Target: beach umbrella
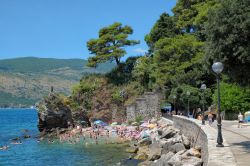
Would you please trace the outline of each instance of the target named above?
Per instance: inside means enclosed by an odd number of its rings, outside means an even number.
[[[101,122],[96,125],[104,126],[102,127],[107,126],[108,126],[108,124],[104,122]]]
[[[146,127],[151,128],[153,128],[157,126],[156,124],[150,124]]]
[[[138,123],[142,124],[146,121],[141,121]]]
[[[136,126],[127,126],[127,129],[130,130],[136,130]]]
[[[94,121],[95,126],[96,125],[103,126],[108,126],[108,124],[100,120],[98,120]]]
[[[89,122],[83,121],[79,122],[83,125],[88,123]]]
[[[122,122],[121,126],[127,126],[129,124],[123,123]]]
[[[99,124],[104,122],[100,120],[96,120],[95,122],[94,120],[94,124]]]
[[[150,124],[146,122],[143,123],[139,126],[144,127],[146,127]]]
[[[115,126],[119,124],[117,122],[113,122],[112,124],[111,122],[111,126]]]
[[[136,122],[134,122],[130,125],[137,126],[139,124]]]
[[[108,130],[112,130],[112,127],[110,126],[105,126],[104,128]]]
[[[245,115],[245,120],[248,122],[250,122],[250,111],[246,111],[248,112],[245,112],[244,117]]]

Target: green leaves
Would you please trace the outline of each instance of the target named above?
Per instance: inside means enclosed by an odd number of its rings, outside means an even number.
[[[84,78],[84,79],[80,81],[80,83],[76,85],[72,88],[72,97],[74,102],[77,103],[87,109],[90,109],[92,105],[91,97],[92,98],[94,94],[94,91],[100,87],[100,85],[102,82],[101,78],[98,78],[98,75],[91,75]]]
[[[250,48],[249,42],[250,36],[250,10],[249,12],[250,5],[250,1],[232,0],[224,0],[219,7],[209,12],[208,18],[208,22],[206,27],[207,39],[207,60],[211,66],[212,62],[218,60],[223,62],[225,66],[225,70],[230,77],[235,81],[242,85],[246,85],[250,86],[250,54],[249,56]]]
[[[118,105],[120,105],[124,100],[123,96],[121,94],[121,89],[117,89],[119,88],[115,89],[111,95],[112,101]]]
[[[135,45],[139,43],[139,41],[133,40],[128,40],[128,35],[132,34],[133,32],[132,28],[128,26],[123,27],[121,23],[117,22],[107,27],[100,29],[99,34],[99,38],[97,39],[91,39],[87,42],[87,46],[90,53],[96,55],[94,56],[89,58],[88,61],[88,66],[92,67],[96,67],[98,63],[102,63],[108,61],[115,61],[119,66],[120,62],[120,58],[124,56],[126,53],[124,47],[129,46]]]
[[[248,88],[243,88],[236,84],[231,84],[223,82],[220,85],[221,106],[221,109],[224,111],[229,111],[237,113],[240,111],[243,112],[250,110],[250,89]],[[217,103],[218,97],[217,92],[217,88],[213,96],[213,99],[214,103]]]
[[[216,7],[216,0],[179,0],[176,5],[173,9],[174,16],[176,21],[177,27],[181,29],[185,32],[191,33],[189,32],[195,32],[202,31],[204,24],[207,20],[207,14],[209,10]]]
[[[181,32],[177,29],[173,19],[174,18],[165,13],[163,13],[157,21],[154,26],[151,30],[149,34],[145,36],[145,40],[148,45],[150,49],[150,51],[153,51],[154,49],[154,44],[159,40],[165,38],[174,37],[175,35],[180,33]]]
[[[212,94],[211,89],[207,88],[204,92],[199,89],[201,88],[194,87],[186,84],[182,84],[177,87],[172,89],[170,94],[168,98],[168,100],[172,102],[172,103],[176,102],[176,106],[180,109],[187,109],[188,104],[189,102],[190,111],[195,108],[202,107],[202,106],[204,102],[204,106],[207,107],[211,104],[212,100],[211,99]],[[190,92],[189,96],[188,94],[187,96],[187,92]],[[173,98],[173,96],[176,96],[176,99]]]
[[[204,54],[202,49],[203,47],[203,42],[199,42],[193,35],[184,34],[186,35],[178,35],[173,38],[167,38],[159,40],[156,44],[156,48],[155,55],[153,59],[156,66],[156,81],[160,84],[165,83],[169,83],[179,85],[185,83],[190,84],[196,87],[196,81],[200,79],[201,75],[203,74],[200,69],[202,68],[201,62]]]
[[[153,62],[151,57],[144,56],[137,59],[134,69],[132,72],[133,76],[144,88],[148,90],[152,90],[153,87],[152,82],[154,82],[155,79],[153,75],[154,69],[153,71],[154,66],[155,65],[151,63]]]

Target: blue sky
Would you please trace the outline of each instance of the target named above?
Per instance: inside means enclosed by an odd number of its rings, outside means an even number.
[[[76,58],[87,59],[89,56],[89,51],[87,50],[86,43],[90,38],[97,38],[99,29],[115,22],[120,22],[124,25],[130,25],[134,30],[134,34],[129,38],[141,41],[141,44],[127,49],[128,55],[131,56],[140,55],[145,50],[147,50],[147,46],[144,41],[144,37],[150,30],[162,12],[170,13],[176,2],[176,0],[0,0],[0,59],[30,56],[52,58],[61,58],[65,59],[72,58]]]

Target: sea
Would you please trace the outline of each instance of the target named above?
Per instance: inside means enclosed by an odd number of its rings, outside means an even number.
[[[87,146],[83,143],[74,144],[64,143],[60,143],[56,141],[54,143],[50,143],[46,140],[38,142],[38,138],[39,132],[37,128],[38,118],[36,109],[0,109],[0,146],[9,146],[8,150],[0,150],[0,166],[101,166],[124,165],[133,166],[138,164],[137,161],[129,160],[130,154],[125,152],[127,145],[121,144],[107,144],[91,145]],[[13,138],[17,138],[17,137],[21,138],[22,144],[11,144]],[[31,137],[25,139],[23,135],[28,135]]]

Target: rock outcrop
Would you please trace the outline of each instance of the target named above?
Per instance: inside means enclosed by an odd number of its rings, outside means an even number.
[[[37,106],[38,110],[38,115],[39,119],[38,128],[40,132],[43,131],[47,132],[54,131],[51,129],[60,128],[67,128],[71,125],[73,125],[73,123],[72,114],[70,109],[67,105],[63,103],[62,99],[57,95],[53,93],[50,93],[48,97],[44,98],[44,100],[40,102]]]
[[[72,111],[72,118],[75,125],[78,125],[86,127],[90,126],[91,124],[89,120],[89,117],[87,115],[87,111],[83,109],[80,110]]]

